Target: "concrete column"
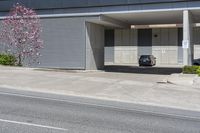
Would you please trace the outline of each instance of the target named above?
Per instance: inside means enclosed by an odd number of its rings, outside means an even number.
[[[183,13],[183,45],[186,47],[183,47],[183,65],[192,65],[193,53],[193,40],[192,42],[193,38],[192,40],[193,26],[192,17],[191,13],[187,10],[184,10]]]
[[[95,24],[87,22],[86,25],[86,70],[94,70],[103,69],[104,65],[104,27],[100,25]]]

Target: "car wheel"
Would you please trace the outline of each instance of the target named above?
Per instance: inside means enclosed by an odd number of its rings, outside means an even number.
[[[155,63],[151,62],[151,66],[155,65],[153,64]]]

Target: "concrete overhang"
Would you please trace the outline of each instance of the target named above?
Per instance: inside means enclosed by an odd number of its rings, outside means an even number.
[[[182,27],[183,19],[183,10],[174,10],[170,11],[166,10],[168,11],[140,12],[125,12],[119,13],[121,12],[115,13],[113,13],[109,14],[109,13],[101,15],[100,16],[99,18],[91,21],[92,22],[98,24],[103,25],[107,27],[118,28],[133,28],[137,29],[148,28],[165,28]],[[200,9],[196,10],[191,10],[190,12],[192,13],[194,25],[195,27],[199,27],[200,19]]]
[[[99,19],[89,20],[87,21],[90,22],[105,26],[106,27],[121,28],[129,28],[130,26],[130,25],[122,21],[112,18],[108,16],[102,15],[101,15],[97,18]]]
[[[106,16],[107,16],[114,19],[119,20],[130,25],[139,25],[156,24],[167,24],[182,23],[183,17],[183,12],[181,11],[161,11],[159,12],[144,12],[126,13],[110,14],[106,14]]]
[[[119,13],[104,14],[104,16],[111,18],[117,21],[117,20],[124,23],[130,25],[128,26],[135,25],[142,25],[140,26],[148,25],[152,25],[152,28],[158,24],[161,26],[164,25],[164,27],[167,26],[166,24],[168,24],[169,27],[181,27],[181,25],[179,25],[183,23],[183,10],[168,10],[164,11],[160,11],[142,12],[121,12],[123,13],[117,12]],[[200,9],[195,9],[197,10],[190,10],[191,13],[193,17],[193,22],[196,23],[200,23]]]

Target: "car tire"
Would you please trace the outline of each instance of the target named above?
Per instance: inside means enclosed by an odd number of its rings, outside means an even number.
[[[155,65],[153,64],[155,63],[151,62],[151,66]]]

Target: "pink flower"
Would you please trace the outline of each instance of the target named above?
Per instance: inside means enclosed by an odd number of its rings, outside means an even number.
[[[2,23],[2,28],[3,26],[2,32],[0,35],[0,39],[6,44],[13,54],[15,54],[18,58],[19,56],[19,64],[25,64],[24,60],[29,60],[28,64],[30,64],[30,62],[34,63],[38,62],[37,60],[40,55],[39,49],[40,50],[43,46],[43,41],[39,38],[41,38],[41,26],[39,18],[34,10],[25,7],[17,3],[10,11],[8,16],[4,19]]]

